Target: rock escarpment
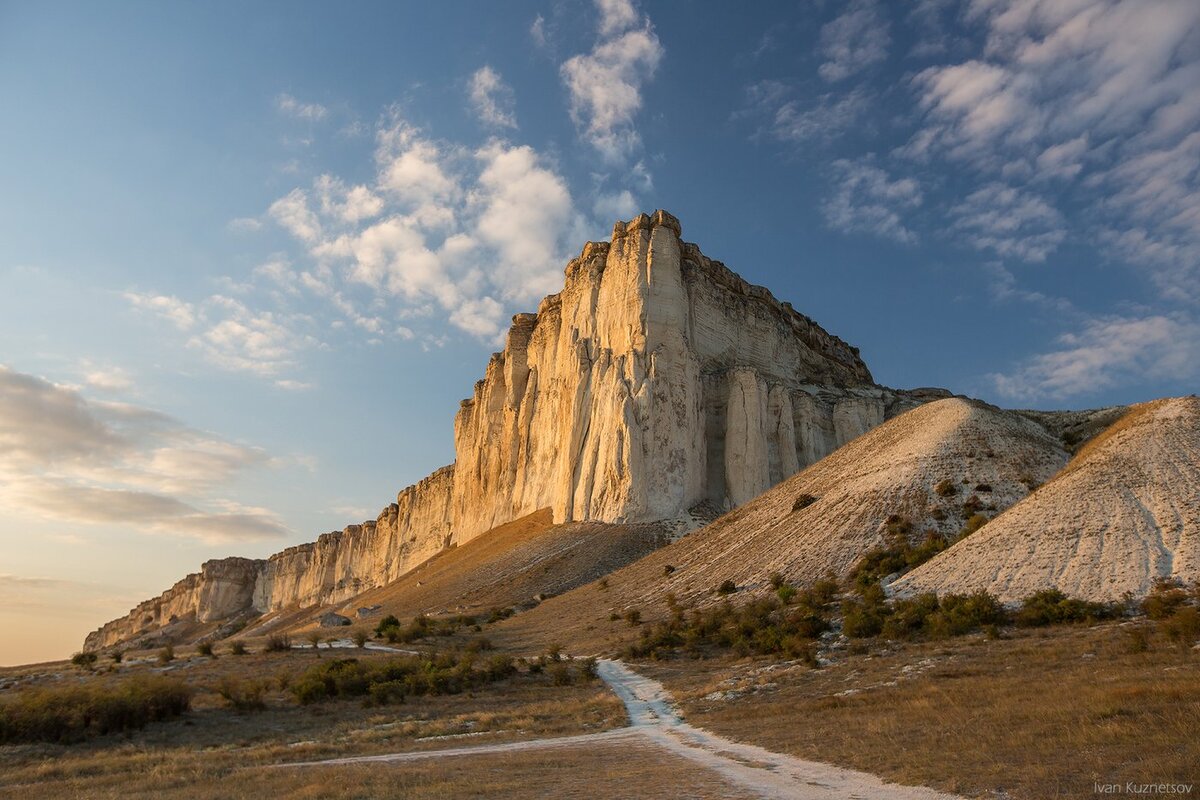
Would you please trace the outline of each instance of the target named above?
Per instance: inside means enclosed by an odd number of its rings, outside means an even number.
[[[455,419],[456,462],[405,490],[377,518],[276,554],[248,573],[235,594],[250,608],[261,612],[340,601],[391,581],[444,548],[541,509],[550,508],[555,521],[641,522],[677,518],[697,506],[726,509],[747,501],[894,415],[949,393],[939,390],[900,392],[876,385],[857,351],[760,287],[751,285],[680,237],[679,220],[662,211],[616,225],[610,242],[591,242],[566,266],[564,290],[543,300],[537,313],[515,316],[503,351],[493,355],[471,398],[463,401]],[[87,647],[102,647],[125,639],[147,626],[136,611],[90,635]],[[197,620],[230,613],[229,604],[202,608],[202,591],[186,590]],[[206,583],[203,572],[185,579],[179,586]]]

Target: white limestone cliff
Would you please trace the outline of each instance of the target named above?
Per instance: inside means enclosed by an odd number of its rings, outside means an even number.
[[[378,518],[285,550],[262,562],[237,590],[245,608],[261,612],[336,602],[390,582],[444,548],[474,538],[496,526],[547,507],[556,521],[636,522],[677,518],[700,504],[722,510],[745,502],[883,421],[926,400],[948,395],[939,389],[899,392],[875,385],[857,351],[760,287],[751,285],[680,238],[679,220],[660,210],[616,225],[610,242],[591,242],[566,267],[563,291],[543,299],[537,313],[515,316],[503,351],[493,355],[471,398],[463,401],[454,421],[456,462],[406,490]],[[137,610],[90,635],[87,647],[109,646],[150,627]],[[178,609],[203,621],[232,613],[225,603],[210,608],[198,593],[183,593]],[[184,580],[205,584],[205,572]]]

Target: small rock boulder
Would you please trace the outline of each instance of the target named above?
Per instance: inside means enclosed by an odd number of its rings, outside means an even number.
[[[318,619],[319,626],[323,628],[338,627],[347,626],[353,624],[349,618],[334,612],[328,612],[321,615]]]

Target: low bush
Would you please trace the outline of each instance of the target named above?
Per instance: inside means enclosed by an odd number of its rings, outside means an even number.
[[[831,626],[822,606],[810,605],[808,592],[796,592],[796,597],[806,599],[788,606],[773,598],[756,599],[736,607],[727,600],[721,604],[688,612],[674,602],[668,607],[671,613],[668,619],[643,628],[639,641],[626,649],[626,655],[635,658],[668,658],[682,652],[698,658],[713,650],[731,650],[739,655],[781,655],[793,658],[804,657],[808,652],[810,643]]]
[[[290,636],[281,633],[279,634],[271,634],[268,638],[265,647],[265,652],[289,652],[292,648],[292,642]]]
[[[218,685],[217,690],[219,695],[225,700],[228,705],[240,713],[263,710],[266,708],[265,695],[267,687],[266,681],[254,680],[243,680],[233,676],[225,676]]]
[[[364,697],[375,703],[403,702],[405,697],[412,696],[456,694],[508,678],[519,671],[511,657],[495,654],[480,669],[473,655],[464,653],[435,653],[380,661],[362,662],[353,658],[332,660],[312,667],[291,682],[290,689],[297,702],[305,705],[334,699]]]
[[[1162,630],[1169,640],[1180,646],[1187,647],[1192,645],[1200,636],[1200,610],[1192,606],[1181,606],[1169,618],[1162,622]]]
[[[368,640],[369,636],[367,631],[360,628],[353,631],[351,639],[357,648],[364,648]]]
[[[722,596],[726,596],[737,592],[738,590],[736,583],[730,579],[726,579],[716,589],[715,593]]]
[[[631,626],[636,626],[641,624],[641,612],[637,609],[631,608],[624,612],[623,619]]]
[[[71,663],[74,665],[90,671],[94,666],[97,660],[97,653],[84,651],[74,654],[71,659]]]
[[[488,623],[496,623],[512,616],[515,612],[513,608],[509,607],[502,608],[496,607],[489,612],[487,620]]]
[[[160,650],[157,656],[158,661],[163,664],[170,663],[175,658],[173,645],[168,644]]]
[[[935,485],[934,490],[936,494],[942,497],[946,497],[953,496],[957,491],[957,487],[955,483],[947,478]]]
[[[1019,626],[1034,627],[1056,624],[1083,622],[1091,622],[1119,617],[1123,612],[1122,606],[1114,603],[1097,603],[1069,597],[1057,589],[1050,589],[1033,593],[1022,600],[1020,607],[1013,616],[1013,622]]]
[[[231,655],[238,656],[245,655],[247,651],[245,644],[240,640],[235,640],[230,645]]]
[[[1177,579],[1161,579],[1156,582],[1151,591],[1143,601],[1140,608],[1150,619],[1161,620],[1169,618],[1182,606],[1188,601],[1189,597],[1188,593]]]
[[[391,643],[408,643],[428,637],[453,635],[463,628],[478,629],[477,621],[473,616],[459,615],[448,617],[432,618],[422,614],[416,617],[405,627],[395,616],[389,615],[376,627],[376,634],[384,637]],[[500,615],[495,622],[505,617]],[[512,611],[506,610],[510,616]],[[497,613],[494,609],[493,614]]]
[[[191,690],[181,681],[159,676],[140,676],[112,686],[76,686],[32,689],[20,692],[0,702],[0,743],[17,743],[38,741],[68,743],[94,736],[139,729],[150,723],[179,716],[190,708]]]
[[[818,498],[808,493],[803,493],[797,497],[793,505],[792,510],[794,513],[810,506],[818,500]]]
[[[119,649],[115,649],[108,654],[110,658],[114,664],[118,664],[123,661],[124,651]]]
[[[217,657],[215,653],[211,642],[204,642],[197,645],[197,650],[200,655],[215,659]]]

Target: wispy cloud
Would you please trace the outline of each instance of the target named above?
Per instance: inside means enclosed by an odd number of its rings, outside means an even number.
[[[798,145],[820,142],[827,143],[833,141],[850,129],[867,113],[870,104],[867,93],[861,87],[844,93],[826,93],[807,101],[794,97],[795,91],[786,83],[774,80],[764,80],[746,87],[746,108],[733,114],[735,119],[750,116],[765,120],[754,138],[765,134],[778,141]]]
[[[1017,189],[1050,181],[1076,186],[1089,207],[1084,232],[1117,259],[1148,267],[1162,293],[1169,298],[1192,301],[1200,298],[1200,192],[1196,184],[1200,153],[1200,68],[1195,43],[1200,35],[1200,4],[1167,0],[1106,0],[1071,2],[975,0],[965,8],[965,23],[982,27],[987,39],[982,52],[920,71],[911,82],[925,121],[899,153],[919,159],[946,157],[993,181],[1000,177]],[[1015,257],[1041,259],[1053,251],[1061,220],[1029,247],[1022,245],[1010,251]]]
[[[0,365],[0,506],[15,514],[86,524],[122,525],[145,532],[189,536],[215,542],[281,537],[288,531],[278,517],[264,509],[248,509],[212,493],[246,469],[265,466],[271,461],[263,451],[195,430],[160,412],[137,406],[89,399],[78,390]]]
[[[891,179],[887,172],[866,159],[855,161],[840,159],[831,164],[833,192],[823,205],[822,211],[828,226],[846,233],[869,233],[907,244],[917,241],[917,234],[905,225],[901,215],[921,205],[923,197],[918,181],[911,178]]]
[[[1127,382],[1154,379],[1192,380],[1200,376],[1200,324],[1183,316],[1150,315],[1146,316],[1111,316],[1088,320],[1079,330],[1059,336],[1056,349],[1033,357],[1009,373],[994,373],[989,376],[998,392],[1008,397],[1023,400],[1051,399],[1060,400],[1081,394],[1098,392]]]
[[[819,76],[830,82],[841,81],[885,59],[890,43],[889,27],[882,10],[875,0],[852,0],[845,12],[824,26],[821,31],[819,51],[825,60],[818,69]]]
[[[484,125],[500,129],[517,127],[514,94],[511,88],[491,66],[485,65],[472,74],[469,84],[469,98],[475,114]]]
[[[313,122],[323,120],[328,114],[328,108],[316,103],[305,103],[286,93],[281,93],[275,99],[275,105],[278,111],[288,116]]]
[[[640,144],[640,136],[634,124],[635,117],[642,105],[641,86],[653,76],[665,52],[648,18],[640,15],[630,0],[595,0],[600,13],[599,38],[590,52],[574,56],[562,64],[561,75],[570,95],[570,112],[582,135],[604,158],[615,163],[629,157]]]
[[[1066,237],[1065,222],[1061,214],[1040,197],[998,182],[992,182],[969,194],[953,212],[955,218],[954,231],[977,249],[990,250],[1002,257],[1013,257],[1032,262],[1043,262]]]

